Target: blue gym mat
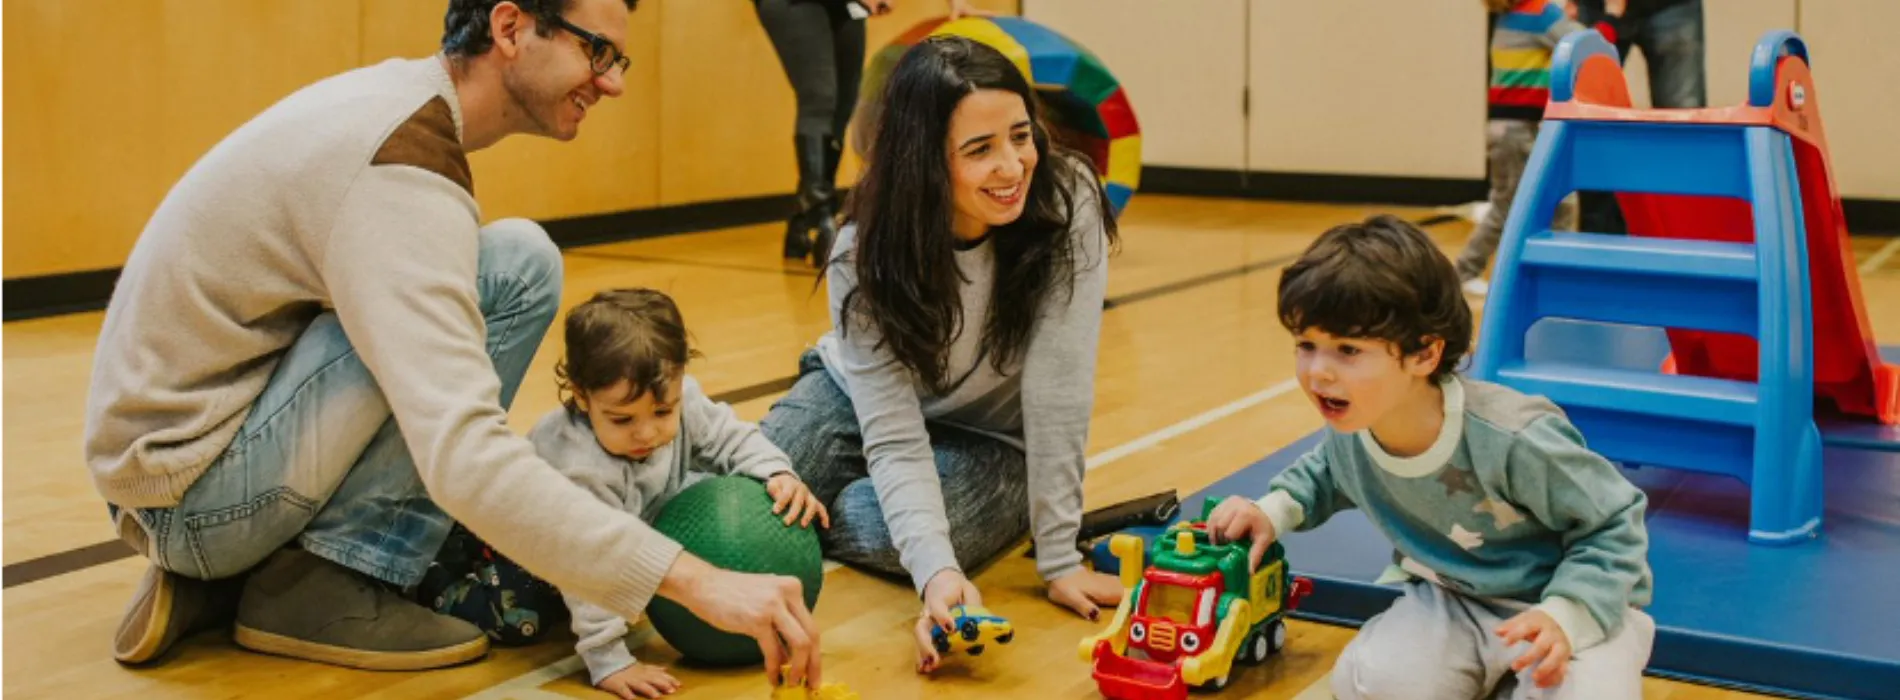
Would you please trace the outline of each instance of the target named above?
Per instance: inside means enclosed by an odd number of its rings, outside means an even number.
[[[1647,611],[1659,624],[1649,674],[1756,691],[1815,698],[1900,698],[1900,452],[1894,429],[1874,427],[1855,438],[1830,440],[1825,453],[1825,513],[1821,533],[1811,541],[1788,547],[1753,546],[1747,541],[1748,499],[1746,484],[1725,477],[1658,468],[1630,469],[1624,473],[1650,496],[1647,518],[1656,596]],[[1283,539],[1294,573],[1314,579],[1315,589],[1295,614],[1302,618],[1355,626],[1388,607],[1399,590],[1372,584],[1390,560],[1391,547],[1360,513],[1347,511],[1320,528]],[[1319,442],[1316,432],[1182,500],[1182,516],[1200,518],[1204,498],[1263,495],[1271,479]],[[1634,361],[1650,362],[1642,348],[1621,343],[1617,351]],[[1116,568],[1105,547],[1097,547],[1095,563],[1102,571]],[[1890,363],[1900,358],[1900,346],[1881,349]],[[1160,528],[1136,528],[1133,533],[1152,537]]]

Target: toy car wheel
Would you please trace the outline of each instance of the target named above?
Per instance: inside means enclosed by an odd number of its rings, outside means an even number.
[[[984,645],[977,645],[966,650],[969,655],[976,656],[981,655],[985,649]]]
[[[995,641],[1001,644],[1008,644],[1013,640],[1014,632],[1012,631],[996,638]]]
[[[933,645],[936,651],[940,654],[946,654],[950,653],[950,646],[947,637],[939,635],[933,638]]]
[[[534,621],[524,621],[518,624],[518,630],[523,637],[531,639],[536,635],[538,628]]]
[[[973,621],[965,621],[959,626],[959,630],[964,640],[974,642],[980,637],[980,631],[978,625]]]
[[[1267,636],[1271,639],[1269,650],[1271,652],[1278,652],[1284,648],[1286,641],[1286,628],[1284,620],[1273,620],[1267,632]]]

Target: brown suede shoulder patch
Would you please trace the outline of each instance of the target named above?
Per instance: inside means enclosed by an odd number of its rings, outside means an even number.
[[[387,137],[372,159],[371,165],[408,165],[441,175],[460,186],[472,195],[472,174],[457,134],[451,109],[444,98],[437,96],[421,107]]]

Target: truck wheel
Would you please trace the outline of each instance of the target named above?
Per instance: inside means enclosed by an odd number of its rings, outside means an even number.
[[[1216,692],[1223,690],[1228,684],[1231,673],[1225,674],[1209,681],[1200,687],[1205,690]]]
[[[1013,640],[1014,632],[1012,631],[996,638],[997,643],[1008,644]]]
[[[1271,624],[1267,632],[1267,636],[1271,638],[1270,647],[1270,651],[1276,653],[1280,651],[1284,648],[1286,641],[1286,628],[1284,620],[1276,619]]]
[[[1243,643],[1240,656],[1243,661],[1250,664],[1259,664],[1267,658],[1270,652],[1268,639],[1264,631],[1249,636]]]

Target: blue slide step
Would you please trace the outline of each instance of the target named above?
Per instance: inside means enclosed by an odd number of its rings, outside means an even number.
[[[1661,274],[1673,277],[1714,281],[1738,281],[1753,285],[1759,273],[1754,246],[1747,244],[1546,231],[1526,238],[1520,265],[1627,273]]]
[[[1524,393],[1546,396],[1559,405],[1601,409],[1664,418],[1676,418],[1734,426],[1753,427],[1756,421],[1757,385],[1745,382],[1555,362],[1519,361],[1500,366],[1498,376],[1508,384]]]
[[[1521,301],[1533,316],[1755,335],[1759,330],[1757,262],[1753,245],[1544,231],[1526,237],[1517,263]]]

